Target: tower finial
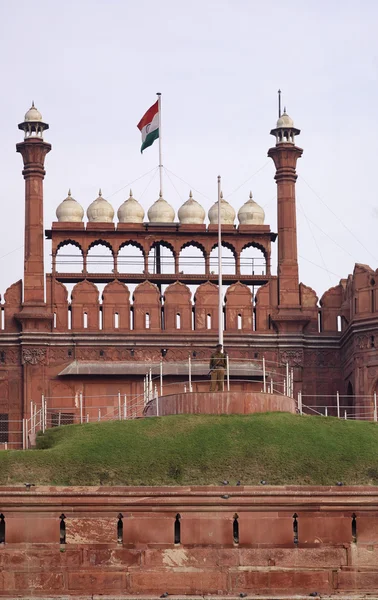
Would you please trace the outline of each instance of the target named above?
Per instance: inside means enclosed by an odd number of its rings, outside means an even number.
[[[279,88],[278,93],[278,118],[282,117],[281,116],[281,91]]]
[[[100,187],[99,192],[99,197],[102,197],[102,191]]]
[[[251,201],[253,197],[252,192],[251,190],[249,196],[249,197]]]
[[[34,101],[33,99],[32,102],[32,108],[35,108]]]
[[[222,192],[221,190],[220,195],[221,201],[223,198],[223,190]]]
[[[190,200],[193,196],[192,193],[192,190],[190,190],[189,196]]]
[[[286,106],[284,106],[284,114],[286,114]]]
[[[69,188],[68,193],[68,197],[71,197],[71,188]]]
[[[130,193],[129,194],[130,198],[133,196],[131,187],[130,189]]]

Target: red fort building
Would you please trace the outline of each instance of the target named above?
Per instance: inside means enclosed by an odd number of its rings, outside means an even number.
[[[141,416],[146,410],[146,401],[158,398],[161,411],[174,397],[176,404],[194,396],[209,407],[220,398],[209,395],[209,358],[218,339],[218,201],[207,213],[191,195],[176,213],[161,195],[146,213],[132,194],[118,209],[116,220],[113,207],[101,194],[88,206],[86,223],[83,209],[70,194],[57,208],[57,221],[44,231],[43,214],[43,186],[46,156],[52,147],[44,138],[48,125],[33,104],[19,127],[25,138],[15,147],[22,157],[25,186],[25,238],[23,279],[11,285],[1,298],[0,363],[0,443],[22,448],[22,423],[44,410],[48,426],[104,418]],[[285,111],[271,132],[275,142],[267,152],[276,167],[277,199],[277,234],[264,221],[264,211],[251,196],[237,213],[225,199],[220,199],[222,246],[224,253],[223,284],[223,307],[224,343],[228,356],[227,393],[243,398],[263,392],[284,403],[286,397],[301,398],[302,409],[351,417],[375,419],[374,403],[378,389],[378,273],[366,265],[356,264],[353,273],[318,298],[314,289],[299,281],[298,268],[296,212],[296,165],[303,152],[296,144],[299,131]],[[46,274],[44,268],[44,237],[51,241],[51,270]],[[271,251],[277,252],[277,274],[271,271]]]

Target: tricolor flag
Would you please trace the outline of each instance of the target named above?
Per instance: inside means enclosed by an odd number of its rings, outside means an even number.
[[[142,136],[142,141],[141,152],[153,144],[154,141],[159,138],[159,101],[156,101],[147,111],[141,119],[137,126],[141,132]]]

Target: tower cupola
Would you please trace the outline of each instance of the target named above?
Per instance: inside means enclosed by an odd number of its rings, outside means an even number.
[[[272,129],[270,133],[276,137],[276,145],[283,143],[289,143],[295,145],[295,136],[300,134],[300,130],[295,127],[293,119],[286,113],[286,107],[284,107],[284,111],[281,115],[279,110],[279,117],[277,121],[276,128]]]
[[[26,113],[24,118],[24,122],[20,123],[18,126],[19,129],[24,131],[24,138],[25,140],[32,137],[43,139],[43,131],[49,129],[49,125],[43,121],[41,113],[38,110],[34,105],[34,100],[30,109]]]

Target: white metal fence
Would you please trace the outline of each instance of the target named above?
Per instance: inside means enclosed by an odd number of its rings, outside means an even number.
[[[145,374],[140,375],[140,394],[129,395],[119,391],[115,394],[90,396],[79,392],[74,396],[66,397],[56,397],[42,396],[39,401],[30,400],[29,417],[19,421],[13,420],[7,421],[7,441],[0,442],[0,449],[26,449],[35,445],[36,436],[39,431],[45,432],[49,428],[69,424],[133,419],[143,417],[145,407],[152,400],[156,400],[156,409],[159,416],[159,406],[166,396],[177,393],[209,390],[209,362],[189,355],[187,361],[168,363],[162,360],[157,363],[147,363]],[[237,359],[233,360],[226,356],[226,363],[224,389],[229,392],[236,388],[240,393],[249,388],[262,393],[283,395],[294,398],[294,369],[287,364],[280,364],[261,359]],[[298,414],[332,416],[343,419],[369,420],[377,422],[377,393],[367,396],[353,396],[342,395],[338,392],[333,395],[307,395],[299,391],[295,400]]]

